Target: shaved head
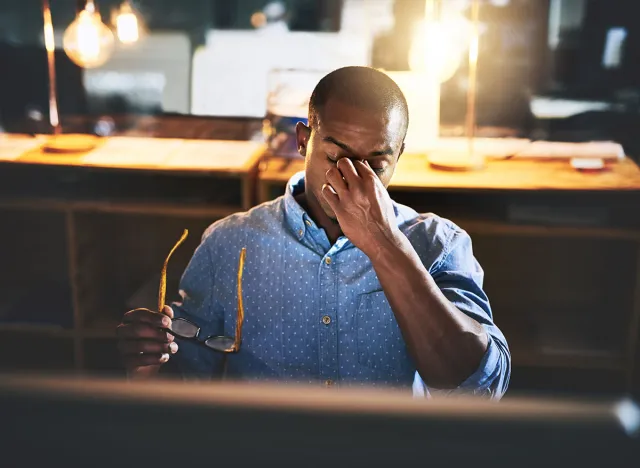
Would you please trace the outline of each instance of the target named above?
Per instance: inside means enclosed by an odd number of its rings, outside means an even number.
[[[396,83],[386,74],[372,68],[357,66],[351,66],[338,69],[328,74],[319,81],[311,96],[309,104],[309,125],[316,128],[322,118],[323,111],[329,101],[336,101],[347,106],[374,113],[392,113],[396,121],[402,126],[403,138],[408,126],[408,106],[404,95]]]

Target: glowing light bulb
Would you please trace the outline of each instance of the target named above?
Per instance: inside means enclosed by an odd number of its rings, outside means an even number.
[[[121,6],[115,20],[117,35],[120,42],[124,44],[131,44],[137,42],[140,37],[140,28],[138,16],[136,14],[133,10],[129,2],[124,2]]]
[[[409,56],[409,63],[411,70],[418,71],[435,70],[441,82],[449,80],[455,73],[463,59],[465,50],[469,47],[470,35],[470,24],[462,15],[451,14],[440,20],[429,20],[421,22],[417,27],[414,33]]]
[[[78,15],[74,21],[66,30],[63,37],[63,46],[65,51],[71,60],[78,65],[85,68],[94,68],[102,65],[109,59],[113,52],[114,48],[114,37],[112,32],[101,20],[100,14],[96,11],[93,1],[89,1],[84,9]]]

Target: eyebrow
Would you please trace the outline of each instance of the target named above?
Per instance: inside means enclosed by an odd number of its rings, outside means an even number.
[[[355,152],[349,146],[342,142],[330,136],[325,136],[327,137],[323,137],[323,141],[330,142],[355,156]],[[394,153],[392,147],[388,147],[383,150],[370,152],[369,155],[374,157],[381,156],[393,155]]]

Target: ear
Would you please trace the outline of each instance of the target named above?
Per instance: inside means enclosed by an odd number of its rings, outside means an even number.
[[[308,141],[310,137],[311,131],[310,127],[301,122],[297,122],[295,130],[296,130],[296,140],[298,151],[302,157],[306,157],[306,152]]]
[[[399,160],[403,153],[404,153],[405,147],[405,143],[403,142],[400,149],[397,160]]]

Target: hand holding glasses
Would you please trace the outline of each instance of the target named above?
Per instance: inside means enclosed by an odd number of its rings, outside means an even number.
[[[175,250],[183,243],[189,233],[186,229],[181,237],[171,250],[165,260],[162,268],[158,296],[158,313],[148,309],[140,308],[127,312],[117,330],[119,339],[118,346],[128,371],[134,375],[146,375],[156,373],[160,365],[168,361],[170,354],[177,352],[178,346],[174,341],[174,337],[195,341],[215,351],[223,353],[223,378],[226,372],[228,354],[239,352],[242,338],[242,327],[244,319],[244,312],[242,296],[242,279],[246,254],[246,248],[241,248],[237,278],[238,305],[236,326],[234,336],[211,336],[201,340],[200,336],[201,329],[197,324],[182,318],[173,319],[173,312],[170,307],[165,305],[166,293],[166,279],[168,263]]]
[[[242,337],[242,329],[244,318],[244,312],[242,294],[242,279],[246,252],[246,248],[242,248],[240,254],[237,277],[237,316],[235,332],[233,337],[227,336],[212,336],[202,339],[200,337],[200,327],[190,321],[183,318],[178,318],[173,320],[170,328],[166,331],[177,337],[195,341],[217,352],[224,353],[223,360],[223,369],[222,373],[223,379],[226,375],[227,365],[227,356],[231,353],[237,353],[240,349]]]

